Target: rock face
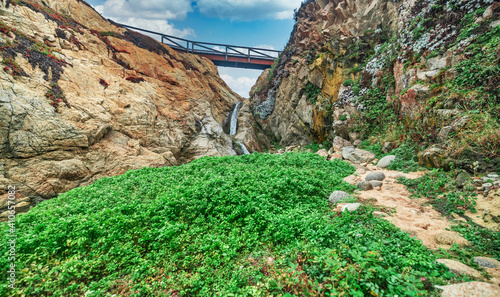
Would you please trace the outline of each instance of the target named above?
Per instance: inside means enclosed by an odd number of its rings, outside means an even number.
[[[113,25],[82,1],[72,0],[35,0],[7,6],[4,0],[0,4],[0,54],[13,59],[0,72],[0,178],[7,184],[16,185],[18,201],[33,202],[54,197],[75,187],[88,184],[104,176],[122,174],[129,170],[150,166],[157,167],[177,164],[205,156],[235,155],[231,139],[223,133],[221,124],[227,116],[235,102],[243,100],[229,89],[218,75],[217,69],[210,60],[194,55],[178,53],[150,38]],[[253,139],[252,131],[246,131],[246,139]],[[3,188],[0,197],[3,201],[7,193]],[[252,151],[260,146],[251,144]]]
[[[485,121],[491,123],[490,136],[484,136],[470,124],[478,120],[469,116],[466,107],[479,90],[479,85],[488,84],[490,93],[498,98],[498,77],[484,76],[482,82],[474,86],[462,88],[469,66],[464,67],[463,62],[471,57],[466,48],[479,40],[471,37],[466,40],[461,36],[481,35],[485,41],[495,34],[491,28],[500,16],[500,7],[491,0],[477,0],[439,3],[431,1],[347,0],[305,1],[295,15],[296,23],[287,45],[272,70],[264,72],[251,92],[250,103],[259,127],[283,146],[329,142],[339,151],[350,142],[355,146],[369,138],[371,143],[385,144],[383,150],[386,154],[402,142],[414,143],[422,151],[432,144],[440,143],[454,160],[466,160],[458,167],[469,170],[479,155],[489,161],[480,161],[481,171],[490,171],[500,163],[500,157],[491,158],[491,150],[498,151],[499,143],[497,120]],[[421,164],[447,168],[448,164],[437,159],[442,152],[434,150],[422,155]],[[479,45],[482,49],[492,48],[489,53],[493,60],[468,63],[480,68],[489,63],[498,64],[498,45]],[[486,111],[492,118],[497,119],[498,112],[494,107]],[[472,13],[479,8],[489,12],[486,17]],[[497,105],[492,98],[483,107]],[[452,91],[449,82],[463,91]],[[464,45],[457,49],[454,45],[460,42]],[[442,110],[451,111],[443,117]],[[466,31],[475,26],[474,33]],[[479,139],[470,136],[478,133]],[[470,20],[467,26],[464,20]],[[494,143],[491,147],[490,138]]]

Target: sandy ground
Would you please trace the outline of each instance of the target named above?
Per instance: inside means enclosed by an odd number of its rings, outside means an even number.
[[[469,242],[455,232],[450,227],[458,221],[466,221],[463,217],[456,215],[447,218],[434,209],[431,205],[427,205],[429,201],[427,198],[409,198],[410,193],[405,186],[397,182],[397,178],[402,176],[413,179],[422,176],[425,172],[405,173],[383,169],[379,169],[369,163],[365,166],[353,164],[357,169],[355,174],[346,178],[349,183],[356,184],[360,181],[365,179],[366,175],[375,171],[383,172],[386,176],[382,186],[371,190],[358,192],[358,199],[364,203],[369,203],[382,208],[382,212],[375,212],[375,214],[385,218],[399,228],[417,238],[426,246],[431,249],[436,249],[440,248],[449,249],[454,242],[462,246]],[[489,228],[498,230],[500,224],[493,221],[491,215],[500,216],[500,189],[490,193],[487,197],[479,195],[477,199],[477,213],[465,212],[467,216],[479,225]],[[500,284],[500,268],[492,269],[485,268],[492,276],[491,282]]]

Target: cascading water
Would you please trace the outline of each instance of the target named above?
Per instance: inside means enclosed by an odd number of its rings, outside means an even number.
[[[244,154],[250,154],[250,153],[246,147],[242,142],[238,141],[235,142],[238,143],[240,145],[241,149],[242,150]]]
[[[235,107],[232,113],[230,123],[230,135],[235,135],[237,131],[237,122],[239,110],[241,108],[242,102],[239,102],[235,104]]]

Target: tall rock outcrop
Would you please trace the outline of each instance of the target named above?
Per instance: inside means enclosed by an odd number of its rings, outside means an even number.
[[[0,53],[2,57],[0,77],[0,211],[6,207],[7,185],[16,185],[19,210],[26,209],[35,202],[52,197],[78,186],[88,184],[104,176],[122,174],[128,170],[151,166],[167,166],[189,161],[202,156],[235,155],[231,139],[224,134],[221,125],[235,102],[242,100],[220,79],[216,68],[211,61],[195,55],[178,53],[148,37],[117,26],[104,19],[85,2],[77,0],[30,0],[26,1],[0,1]]]
[[[410,143],[422,150],[433,145],[461,166],[472,170],[472,163],[477,160],[483,170],[498,170],[500,166],[500,112],[498,108],[500,101],[500,67],[499,22],[500,6],[497,1],[489,0],[460,1],[456,0],[408,1],[379,0],[310,0],[304,2],[295,15],[296,24],[287,45],[275,66],[264,73],[252,90],[250,101],[258,125],[282,145],[332,142],[336,136],[352,141],[370,138],[379,142]]]

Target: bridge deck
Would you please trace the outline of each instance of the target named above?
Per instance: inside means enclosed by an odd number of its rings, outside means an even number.
[[[180,52],[191,53],[208,58],[217,66],[231,67],[253,69],[264,69],[268,68],[273,64],[275,59],[279,56],[280,51],[267,49],[211,43],[193,41],[143,29],[121,24],[117,24],[123,27],[156,35],[160,37],[160,41],[175,50]]]

